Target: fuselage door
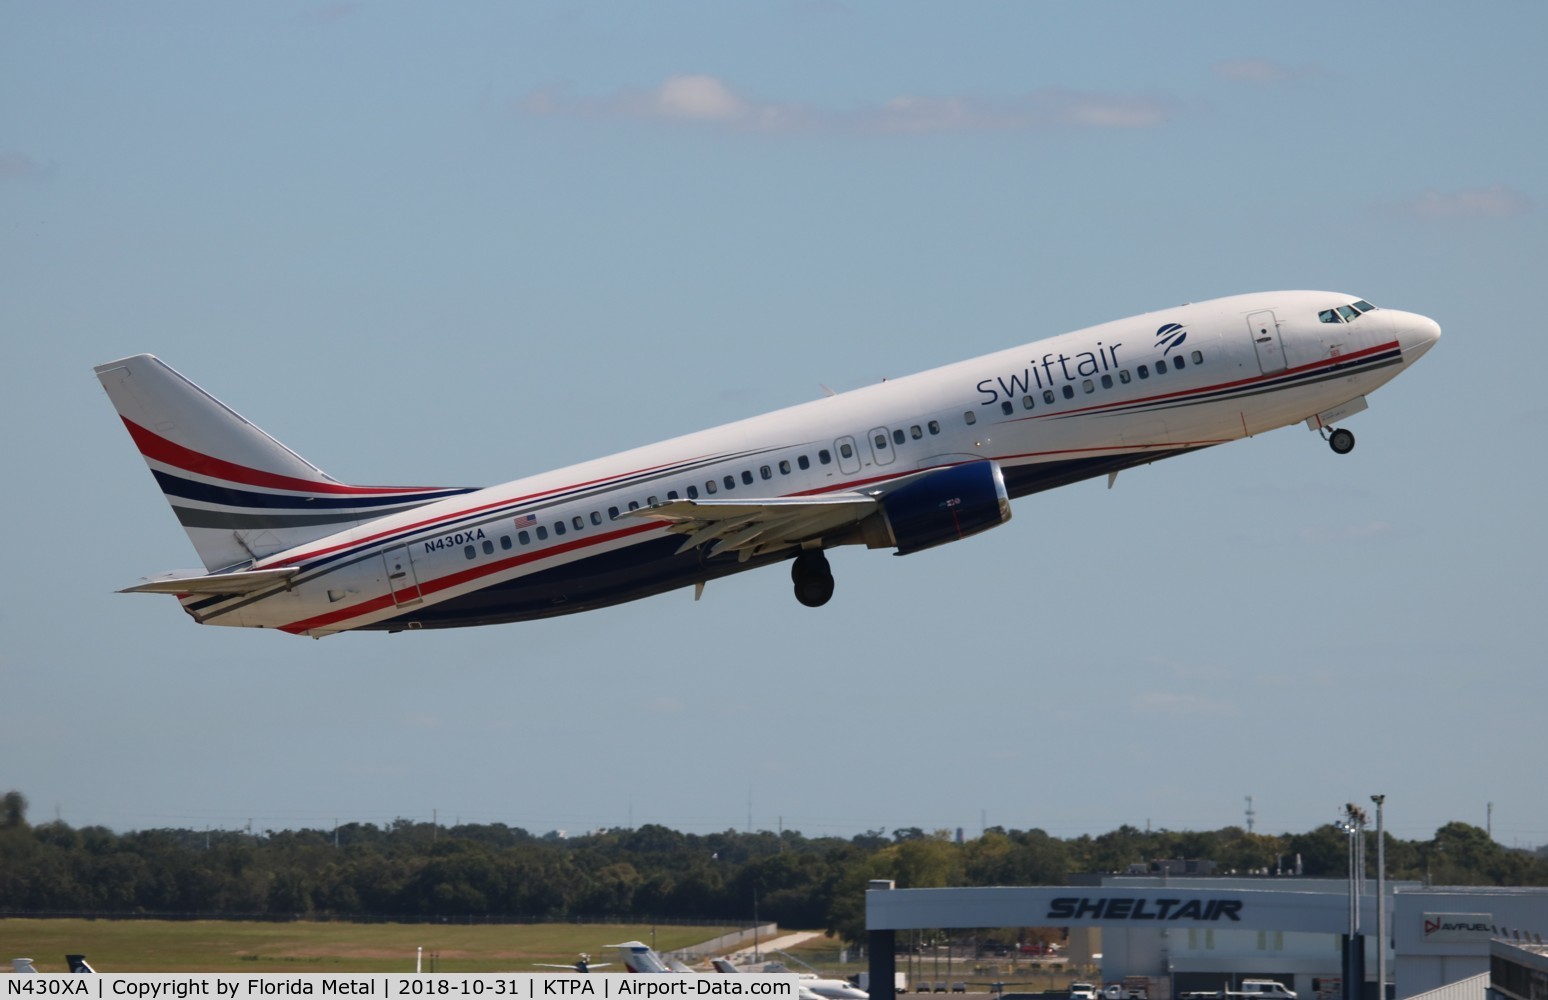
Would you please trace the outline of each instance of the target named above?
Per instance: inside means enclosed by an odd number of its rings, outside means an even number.
[[[382,553],[388,588],[396,606],[403,607],[420,603],[422,599],[412,558],[407,545],[392,548]]]
[[[1247,323],[1256,351],[1262,373],[1270,374],[1284,370],[1288,366],[1275,315],[1271,309],[1252,313],[1247,316]]]
[[[834,445],[838,458],[838,464],[841,471],[846,474],[858,473],[861,466],[861,461],[854,437],[844,436],[835,440]]]

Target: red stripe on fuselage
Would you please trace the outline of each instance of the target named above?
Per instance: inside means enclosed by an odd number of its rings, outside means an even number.
[[[511,497],[472,507],[460,508],[453,512],[426,519],[327,547],[298,553],[288,552],[265,558],[256,563],[254,569],[275,565],[286,565],[292,562],[303,564],[307,561],[357,546],[365,546],[392,535],[419,531],[440,523],[457,520],[480,512],[504,506],[515,505],[619,479],[634,477],[684,463],[676,462],[636,470],[615,476],[602,477],[521,496]],[[687,462],[698,462],[698,457]]]
[[[1159,402],[1174,402],[1187,397],[1208,395],[1307,374],[1321,368],[1333,368],[1400,348],[1400,342],[1395,341],[1345,355],[1324,359],[1269,374],[1261,374],[1226,382],[1131,399],[1017,417],[1010,422],[1064,418],[1108,412],[1120,412],[1133,409],[1137,410]]]
[[[302,479],[271,473],[215,458],[174,443],[144,428],[125,418],[121,418],[142,454],[148,458],[199,475],[243,485],[313,494],[348,495],[380,495],[444,490],[446,487],[370,487],[345,485],[325,480]]]
[[[661,522],[650,522],[551,546],[541,550],[522,554],[479,565],[426,582],[421,582],[409,598],[406,590],[403,595],[410,600],[439,592],[528,563],[651,530],[666,528]],[[282,630],[293,635],[375,613],[397,603],[392,593],[353,606],[278,627]]]

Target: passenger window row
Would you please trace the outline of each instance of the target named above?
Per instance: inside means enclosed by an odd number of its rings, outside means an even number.
[[[1095,392],[1098,386],[1104,389],[1114,388],[1115,381],[1113,374],[1102,374],[1098,379],[1086,378],[1080,382],[1080,392],[1087,394]],[[1148,379],[1153,372],[1148,364],[1139,364],[1132,373],[1127,367],[1117,372],[1117,384],[1131,384],[1135,376],[1142,380]],[[1185,357],[1182,353],[1171,359],[1171,368],[1179,371],[1186,368],[1190,360],[1193,365],[1201,365],[1205,362],[1202,352],[1195,350]],[[1052,388],[1041,391],[1041,398],[1044,405],[1053,405],[1058,397]],[[1034,410],[1037,398],[1032,394],[1025,394],[1020,401],[1023,410]],[[1066,383],[1061,388],[1063,398],[1067,400],[1076,398],[1077,393],[1073,383]],[[1008,399],[1000,401],[1000,410],[1006,416],[1012,415],[1016,408],[1014,402]],[[1154,373],[1159,375],[1168,372],[1168,359],[1158,358],[1154,365]],[[969,425],[976,423],[976,414],[970,410],[963,413],[965,423]]]
[[[772,481],[776,475],[789,476],[796,467],[803,471],[811,469],[813,459],[802,453],[793,460],[782,459],[773,465],[761,465],[757,470],[747,469],[703,482],[703,495],[715,495],[722,489],[732,491],[739,485],[750,486],[759,481]],[[516,544],[524,546],[585,529],[587,525],[598,526],[604,524],[603,513],[594,510],[585,515],[574,515],[567,521],[562,518],[545,525],[535,525],[529,530],[524,528],[516,532]],[[939,421],[931,420],[924,425],[911,425],[906,433],[902,428],[891,432],[892,441],[901,446],[909,439],[917,440],[942,433]],[[828,448],[817,450],[816,460],[819,465],[831,465],[834,455]],[[702,492],[697,484],[688,484],[683,491],[690,500],[699,498]],[[841,457],[847,459],[854,456],[853,445],[841,441],[838,445]],[[605,514],[608,521],[616,520],[626,512],[617,506],[610,506]],[[477,558],[480,547],[470,544],[463,549],[468,561]],[[484,555],[492,555],[495,551],[495,541],[485,539],[481,546]],[[887,447],[887,434],[878,431],[873,442],[879,448]],[[503,550],[514,548],[509,535],[501,535],[498,545]],[[679,491],[674,489],[665,492],[668,501],[681,499]],[[649,495],[643,505],[649,507],[659,502],[659,495]],[[629,501],[626,510],[631,512],[642,507],[641,501]],[[516,520],[531,523],[529,517]]]

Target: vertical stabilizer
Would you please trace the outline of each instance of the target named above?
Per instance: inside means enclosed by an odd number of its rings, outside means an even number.
[[[94,370],[208,571],[233,568],[376,518],[468,491],[460,488],[350,486],[336,481],[151,354],[142,354],[97,366]]]

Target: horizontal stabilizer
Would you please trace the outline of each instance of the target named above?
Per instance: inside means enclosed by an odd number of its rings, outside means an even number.
[[[293,577],[300,570],[295,565],[250,571],[219,574],[201,574],[196,571],[173,571],[145,579],[142,583],[122,589],[119,593],[196,594],[223,595],[246,594]]]

